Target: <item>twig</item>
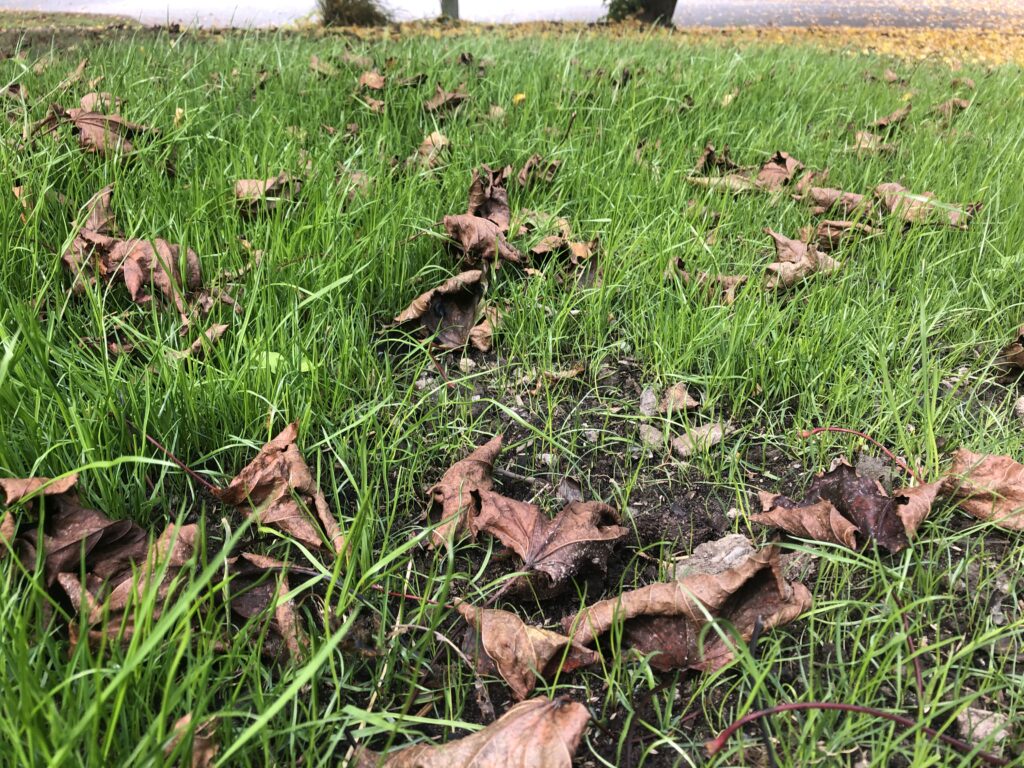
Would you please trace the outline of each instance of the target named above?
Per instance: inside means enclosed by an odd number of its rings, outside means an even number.
[[[723,748],[728,740],[738,729],[761,718],[788,711],[821,710],[833,710],[863,714],[892,721],[908,729],[918,727],[926,734],[943,742],[963,753],[969,753],[975,750],[977,746],[951,736],[939,733],[933,729],[919,724],[914,719],[870,707],[850,704],[829,702],[797,702],[777,705],[773,707],[750,713],[732,723],[713,740],[706,742],[705,748],[709,756],[713,756]],[[978,750],[977,757],[990,765],[1005,766],[1010,764],[1008,760],[987,752]]]
[[[834,433],[852,434],[868,441],[873,444],[886,454],[897,466],[912,477],[919,483],[923,483],[922,479],[913,469],[886,447],[867,434],[856,430],[840,427],[828,426],[826,427],[819,427],[809,430],[803,430],[800,434],[801,438],[806,439],[825,432]]]
[[[196,472],[179,459],[159,442],[138,428],[132,421],[125,417],[122,418],[125,424],[131,429],[145,438],[145,440],[162,452],[166,457],[198,483],[211,495],[216,498],[219,493],[219,489]]]
[[[448,377],[446,373],[428,346],[424,346],[427,355],[437,370],[448,389],[455,389],[456,385]]]
[[[399,597],[451,609],[455,608],[453,604],[439,602],[432,599],[408,593],[387,590],[382,586],[378,584],[370,584],[368,588],[375,591],[395,597]]]

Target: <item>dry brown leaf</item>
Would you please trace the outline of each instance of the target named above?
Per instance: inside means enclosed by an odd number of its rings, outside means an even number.
[[[109,152],[120,152],[123,156],[131,153],[134,148],[132,142],[134,136],[153,131],[149,127],[127,121],[117,114],[105,114],[78,108],[64,109],[58,105],[53,105],[48,116],[38,125],[45,133],[55,134],[57,125],[64,123],[70,125],[82,148],[87,151],[103,155]]]
[[[113,190],[112,184],[102,188],[90,198],[85,205],[87,216],[84,228],[98,233],[108,235],[117,230],[111,205]]]
[[[439,481],[429,491],[432,507],[431,517],[437,517],[440,521],[431,533],[431,546],[450,545],[455,536],[468,533],[475,536],[474,522],[480,511],[480,493],[491,490],[493,465],[501,449],[503,435],[497,435],[448,469]]]
[[[844,518],[830,501],[823,499],[810,503],[806,502],[796,505],[784,496],[760,491],[759,498],[762,509],[762,513],[749,516],[752,522],[781,529],[795,536],[828,543],[838,544],[853,550],[857,549],[856,535],[857,531],[856,525]]]
[[[961,98],[953,98],[934,106],[931,110],[946,120],[950,120],[961,112],[967,109],[972,104],[969,100]]]
[[[370,111],[377,114],[381,114],[385,111],[386,105],[384,101],[367,96],[363,100],[365,104],[369,107]]]
[[[294,200],[298,195],[302,187],[301,181],[282,171],[277,176],[265,179],[243,179],[235,182],[234,193],[236,199],[244,212],[252,216],[262,210],[273,210],[279,203]]]
[[[619,517],[615,510],[601,502],[569,503],[552,519],[547,518],[538,506],[508,498],[483,488],[480,492],[480,513],[470,522],[473,533],[485,532],[493,535],[522,558],[525,575],[517,578],[513,591],[521,591],[532,588],[540,595],[554,594],[563,588],[585,563],[603,571],[613,544],[629,532],[619,525]]]
[[[896,183],[883,183],[876,187],[874,193],[888,212],[910,225],[932,222],[942,222],[959,229],[967,229],[970,220],[981,207],[981,203],[973,203],[962,206],[945,204],[937,201],[932,193],[915,194]]]
[[[469,342],[482,343],[488,330],[493,331],[494,316],[488,317],[481,309],[481,302],[487,286],[485,272],[481,270],[468,270],[450,278],[440,285],[425,292],[412,301],[410,305],[393,319],[394,324],[429,340],[443,349],[455,349],[463,347]],[[477,331],[474,338],[474,330],[481,322],[490,322],[490,328]]]
[[[67,75],[58,85],[56,89],[58,93],[62,93],[66,91],[81,80],[88,63],[88,58],[82,58],[74,70]]]
[[[905,106],[886,116],[872,123],[870,127],[880,129],[890,130],[906,120],[912,110],[912,104],[908,102]]]
[[[517,702],[525,699],[534,689],[538,679],[549,679],[560,671],[567,672],[596,662],[598,657],[595,652],[573,643],[569,638],[556,632],[527,625],[515,614],[505,611],[480,608],[459,602],[457,609],[470,627],[463,647],[467,654],[475,663],[477,673],[485,675],[497,673],[508,683]]]
[[[300,658],[308,644],[307,639],[300,627],[294,602],[286,597],[290,590],[287,575],[288,567],[284,562],[268,557],[251,553],[243,553],[236,557],[227,559],[229,577],[228,602],[231,612],[246,621],[259,619],[258,634],[265,634],[262,655],[277,658],[287,653],[293,659]]]
[[[445,91],[438,83],[434,96],[424,102],[424,109],[429,112],[440,112],[455,109],[470,97],[463,89],[465,86],[461,85],[452,92]]]
[[[766,268],[765,288],[769,290],[788,289],[814,274],[828,274],[838,269],[842,265],[830,256],[817,250],[815,245],[792,239],[766,228],[765,232],[772,237],[775,245],[778,261],[770,264]]]
[[[481,352],[488,352],[492,349],[494,331],[498,328],[502,318],[501,312],[495,306],[487,306],[480,321],[469,330],[468,343]]]
[[[710,273],[705,271],[692,273],[686,269],[683,257],[674,257],[666,271],[666,277],[678,276],[685,285],[695,284],[704,288],[709,301],[722,303],[728,305],[734,303],[736,296],[736,291],[749,281],[747,275],[730,275]]]
[[[169,758],[182,742],[188,743],[191,736],[190,749],[186,750],[191,756],[190,762],[191,768],[211,768],[219,751],[219,745],[216,739],[216,731],[219,724],[218,718],[212,717],[205,720],[192,728],[192,716],[190,712],[177,721],[172,728],[171,737],[164,749],[164,755]]]
[[[661,399],[658,409],[661,413],[670,414],[691,409],[699,408],[700,402],[691,396],[685,383],[681,382],[677,382],[666,390]]]
[[[1014,340],[1008,344],[1002,349],[1000,357],[1000,364],[1007,372],[1015,374],[1024,370],[1024,324],[1017,329]]]
[[[364,749],[356,753],[356,768],[482,768],[491,766],[505,768],[571,768],[573,755],[578,747],[589,718],[586,706],[563,698],[557,699],[535,698],[516,705],[488,727],[466,737],[438,746],[418,744],[380,755]]]
[[[788,623],[811,607],[811,594],[801,583],[789,583],[783,578],[776,549],[769,547],[753,554],[736,566],[716,573],[695,573],[672,582],[655,583],[594,604],[563,620],[563,630],[579,644],[587,646],[616,626],[621,625],[623,646],[632,648],[644,655],[655,654],[649,663],[657,670],[688,669],[715,671],[733,660],[732,646],[715,631],[703,631],[709,622],[720,619],[731,623],[744,641],[749,641],[758,625],[767,629]]]
[[[959,506],[973,516],[1011,530],[1024,530],[1024,465],[1005,455],[977,454],[961,447],[954,453],[953,461],[945,482],[945,488],[957,498]]]
[[[185,350],[171,350],[169,354],[172,359],[185,359],[189,358],[196,359],[201,357],[208,348],[216,344],[223,336],[229,328],[229,324],[213,324],[204,332]]]
[[[450,146],[450,142],[445,135],[438,131],[433,131],[424,138],[417,150],[407,161],[408,164],[417,165],[427,169],[433,169],[439,165],[444,155]]]
[[[312,520],[313,514],[318,519],[331,546],[338,553],[344,552],[345,544],[338,523],[296,445],[299,425],[294,421],[262,448],[256,458],[235,477],[226,488],[220,489],[216,494],[221,501],[257,518],[261,525],[276,528],[305,545],[315,548],[323,546],[324,536]]]
[[[689,429],[686,434],[672,438],[671,443],[672,450],[680,459],[690,458],[693,454],[707,452],[709,448],[719,443],[735,430],[727,421],[723,423],[711,423]]]
[[[855,134],[855,142],[851,149],[859,153],[890,153],[896,151],[896,146],[892,144],[886,143],[882,137],[870,131],[857,131]]]
[[[807,241],[815,243],[820,251],[828,252],[835,249],[847,240],[863,235],[871,235],[876,234],[880,231],[860,221],[826,220],[818,223]]]
[[[528,186],[534,182],[541,181],[548,183],[553,181],[561,165],[561,160],[545,161],[541,154],[533,154],[522,167],[517,175],[518,184],[522,187]]]
[[[333,77],[338,74],[338,70],[333,65],[326,61],[322,60],[315,54],[310,56],[309,69],[320,77]]]
[[[754,180],[754,185],[760,189],[775,190],[791,182],[797,172],[804,168],[804,164],[785,152],[778,151],[771,158],[762,165]]]
[[[512,171],[511,165],[495,170],[486,165],[482,165],[480,169],[474,169],[468,196],[467,214],[488,219],[498,226],[504,234],[508,232],[510,223],[510,211],[507,191],[505,183]]]
[[[115,111],[120,109],[124,103],[122,99],[107,92],[97,92],[93,91],[86,94],[81,98],[79,103],[82,110],[86,112]]]
[[[508,242],[500,226],[489,219],[466,214],[444,216],[443,225],[451,241],[461,252],[464,262],[469,266],[476,266],[484,262],[494,263],[500,260],[518,264],[523,262],[522,256],[518,250]]]
[[[816,215],[821,215],[834,210],[845,216],[853,216],[862,215],[870,209],[871,199],[867,196],[843,191],[839,189],[822,187],[809,187],[800,195],[793,195],[794,200],[807,202],[811,207],[811,214]]]
[[[5,505],[9,507],[22,501],[27,497],[41,492],[41,497],[62,495],[68,492],[77,484],[78,474],[73,474],[57,480],[42,477],[21,479],[15,478],[6,478],[0,479],[0,489],[5,493]],[[17,526],[12,510],[6,509],[0,523],[0,559],[4,556],[7,550],[7,546],[13,541]],[[33,499],[32,507],[36,506]]]
[[[362,73],[358,80],[358,87],[374,90],[380,90],[384,88],[386,83],[385,78],[378,70],[374,69]]]
[[[962,88],[966,90],[973,90],[977,87],[973,79],[967,77],[961,78],[958,77],[953,79],[950,83],[950,88],[955,89]]]

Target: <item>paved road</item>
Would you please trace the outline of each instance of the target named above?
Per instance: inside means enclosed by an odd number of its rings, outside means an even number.
[[[783,26],[826,25],[932,27],[984,26],[1001,28],[1011,26],[1024,30],[1024,0],[679,0],[674,21],[682,25],[730,26],[734,25]],[[111,0],[0,0],[0,8],[122,14],[150,23],[172,21],[210,25],[234,24],[241,26],[282,24],[314,13],[316,0]],[[561,3],[550,0],[459,0],[463,18],[476,21],[570,20],[594,21],[606,11],[602,0],[567,0]],[[430,18],[439,12],[440,0],[384,0],[399,19]]]

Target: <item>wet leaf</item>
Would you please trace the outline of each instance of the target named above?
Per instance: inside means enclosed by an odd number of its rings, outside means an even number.
[[[518,264],[523,260],[520,252],[508,242],[501,227],[489,219],[466,214],[444,216],[443,225],[451,241],[461,252],[464,262],[469,266],[476,266],[484,262],[495,263],[498,259]]]
[[[282,430],[272,441],[263,446],[256,458],[235,477],[226,488],[219,490],[216,494],[221,501],[257,518],[260,524],[277,529],[307,546],[315,548],[323,546],[324,534],[335,552],[340,553],[345,550],[345,543],[337,522],[295,443],[298,436],[298,423],[294,422]],[[312,520],[319,520],[323,533]]]
[[[932,193],[915,194],[896,183],[883,183],[876,187],[874,193],[888,212],[910,225],[934,222],[941,222],[960,229],[967,229],[970,220],[981,207],[981,203],[973,203],[962,206],[947,204],[937,201]]]
[[[374,90],[382,90],[385,86],[385,78],[377,69],[363,72],[358,79],[358,87]]]
[[[769,264],[766,268],[765,288],[769,290],[789,289],[811,275],[831,273],[841,267],[840,263],[827,254],[818,251],[815,245],[786,237],[769,229],[764,230],[773,238],[778,261]]]
[[[219,722],[217,718],[211,717],[193,726],[191,712],[176,721],[171,731],[171,736],[167,744],[164,748],[164,755],[169,758],[182,743],[191,744],[184,752],[191,755],[190,768],[212,768],[219,750],[219,745],[216,739],[216,732]]]
[[[357,768],[482,768],[486,766],[501,766],[505,768],[571,768],[573,755],[578,747],[589,718],[587,707],[564,698],[556,699],[536,698],[515,705],[499,719],[483,730],[440,746],[419,744],[393,751],[382,756],[364,749],[356,753]]]
[[[502,435],[497,435],[448,469],[439,481],[428,492],[431,497],[432,509],[431,517],[437,517],[441,522],[431,533],[431,544],[435,547],[450,544],[454,537],[465,534],[475,535],[474,523],[480,511],[481,506],[480,493],[491,490],[493,465],[501,449]]]
[[[522,167],[517,175],[518,184],[522,187],[526,187],[538,181],[548,183],[553,181],[561,165],[561,160],[545,161],[541,154],[533,154]]]
[[[242,210],[249,215],[254,215],[262,210],[272,210],[280,203],[294,200],[298,195],[302,187],[301,181],[282,171],[277,176],[265,179],[243,179],[235,182],[234,195]]]
[[[441,112],[451,110],[456,108],[470,97],[463,89],[462,84],[452,92],[446,91],[438,83],[434,96],[424,102],[424,109],[429,112]]]
[[[906,120],[910,113],[913,105],[909,102],[894,112],[872,123],[870,127],[879,129],[890,130]]]
[[[468,270],[450,278],[440,285],[421,294],[402,312],[394,318],[394,325],[428,339],[443,349],[455,349],[463,347],[469,342],[482,343],[485,336],[489,346],[489,331],[493,331],[494,317],[488,318],[482,312],[481,303],[487,284],[485,273],[481,270]],[[490,322],[489,328],[480,329],[474,338],[474,331],[480,322]]]
[[[540,595],[554,594],[566,586],[568,579],[577,574],[585,564],[603,571],[613,544],[629,532],[619,525],[619,517],[615,510],[601,502],[569,503],[550,520],[538,506],[508,498],[489,490],[480,490],[480,512],[470,524],[474,533],[485,532],[493,535],[522,558],[526,576],[517,578],[516,591],[532,588]]]
[[[424,138],[417,150],[408,160],[409,164],[418,165],[427,169],[432,169],[438,166],[450,146],[450,142],[445,135],[438,131],[433,131]]]
[[[525,699],[534,689],[538,679],[549,679],[560,671],[567,672],[596,662],[598,657],[595,652],[575,644],[567,637],[556,632],[527,625],[516,615],[506,611],[478,608],[461,602],[456,607],[469,626],[464,649],[476,665],[478,674],[490,675],[496,672],[508,683],[517,701]]]
[[[488,219],[498,226],[503,233],[507,233],[510,225],[510,211],[507,191],[505,184],[512,170],[511,165],[495,170],[483,164],[480,169],[474,169],[468,196],[469,197],[467,214]]]
[[[752,521],[781,528],[794,535],[842,545],[851,549],[857,549],[857,535],[895,553],[905,548],[929,512],[939,490],[938,483],[897,490],[890,498],[876,480],[860,476],[847,462],[838,461],[830,471],[816,477],[808,488],[802,501],[796,502],[782,495],[761,494],[762,514],[750,516]]]
[[[732,647],[713,630],[703,631],[710,621],[723,620],[731,623],[744,641],[749,641],[757,624],[769,628],[786,624],[811,607],[811,594],[801,583],[787,583],[783,577],[776,549],[769,547],[749,556],[736,566],[714,573],[692,573],[672,582],[655,583],[594,604],[563,620],[563,630],[575,641],[586,647],[618,625],[622,627],[622,644],[644,655],[654,654],[650,661],[651,667],[658,670],[687,669],[715,671],[733,660]]]
[[[944,485],[958,500],[958,505],[973,516],[1011,530],[1024,530],[1024,465],[1005,455],[977,454],[961,447],[954,454],[952,463]]]

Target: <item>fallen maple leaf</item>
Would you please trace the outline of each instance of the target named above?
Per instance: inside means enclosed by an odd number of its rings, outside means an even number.
[[[830,471],[816,477],[808,488],[802,501],[796,502],[783,495],[760,493],[763,513],[750,516],[753,522],[781,528],[795,535],[857,549],[857,533],[894,553],[906,547],[927,515],[940,489],[940,482],[896,490],[891,498],[875,480],[861,476],[846,461],[838,461]]]
[[[495,262],[499,259],[518,264],[522,262],[522,256],[518,250],[508,242],[501,227],[492,220],[468,214],[446,215],[443,220],[443,225],[452,243],[460,249],[465,263],[469,266],[475,266],[483,262]]]
[[[487,286],[486,276],[484,270],[468,270],[449,278],[441,284],[425,292],[412,301],[409,306],[394,318],[395,325],[429,339],[443,349],[457,349],[471,343],[483,352],[488,350],[495,316],[488,317],[481,309],[481,302]],[[488,322],[488,327],[474,332],[482,322]]]
[[[525,187],[538,180],[548,183],[553,181],[561,165],[561,160],[545,161],[541,154],[532,154],[517,174],[517,181],[521,187]]]
[[[961,98],[953,98],[936,105],[931,110],[936,113],[946,120],[950,120],[956,115],[970,107],[971,103],[969,100]]]
[[[171,736],[163,750],[166,757],[170,757],[183,742],[191,745],[184,752],[191,755],[190,762],[191,768],[212,768],[217,755],[220,750],[215,735],[219,722],[218,718],[214,717],[209,718],[193,726],[191,713],[185,715],[175,722],[171,730]]]
[[[826,220],[818,223],[815,228],[806,239],[809,242],[814,242],[819,250],[827,252],[836,248],[847,240],[862,235],[866,236],[879,233],[880,231],[860,221]]]
[[[377,69],[363,72],[358,79],[358,86],[364,88],[375,90],[382,90],[385,86],[385,78]]]
[[[792,239],[766,228],[765,232],[772,237],[775,245],[778,261],[769,264],[766,268],[765,287],[769,290],[786,289],[815,274],[828,274],[838,269],[842,265],[830,256],[817,250],[815,245]]]
[[[454,109],[463,103],[470,96],[463,89],[461,85],[452,92],[445,91],[438,83],[434,96],[424,102],[424,109],[429,112],[438,112]]]
[[[356,753],[356,768],[480,768],[495,766],[506,768],[571,768],[573,755],[578,747],[589,718],[586,706],[563,698],[555,699],[535,698],[516,705],[488,727],[466,737],[438,746],[418,744],[380,755],[363,748]]]
[[[506,166],[497,170],[492,169],[486,165],[482,165],[480,169],[474,169],[468,196],[467,214],[488,219],[498,226],[503,233],[507,233],[510,225],[510,210],[505,183],[512,170],[511,166]]]
[[[271,441],[263,446],[256,458],[235,477],[226,488],[217,491],[218,498],[223,502],[256,517],[261,525],[276,528],[309,547],[323,546],[323,536],[310,518],[310,511],[314,511],[330,544],[338,554],[344,551],[345,543],[337,522],[295,443],[298,435],[298,423],[294,422],[287,426]]]
[[[527,625],[515,614],[505,611],[480,608],[459,602],[457,609],[470,627],[464,646],[468,656],[475,662],[477,673],[488,675],[497,672],[510,686],[517,701],[525,699],[534,689],[538,679],[549,679],[560,671],[567,672],[597,662],[597,653],[574,643],[569,638],[556,632]]]
[[[418,165],[427,169],[432,169],[439,165],[444,154],[450,146],[450,142],[445,135],[438,131],[433,131],[425,137],[416,151],[407,161],[408,164]]]
[[[652,654],[651,667],[658,670],[687,669],[714,671],[730,663],[734,656],[732,643],[704,627],[716,620],[730,621],[743,642],[749,641],[757,627],[770,628],[789,623],[811,607],[811,594],[803,584],[784,581],[776,549],[769,547],[752,554],[736,566],[714,573],[693,573],[671,582],[655,583],[594,604],[563,620],[563,629],[575,642],[587,646],[616,626],[622,626],[622,644],[646,656]]]
[[[450,545],[455,536],[467,533],[475,536],[474,522],[480,511],[480,493],[491,490],[493,465],[501,449],[502,435],[497,435],[448,469],[439,481],[428,492],[431,497],[432,511],[430,516],[439,518],[439,523],[431,532],[431,546]]]
[[[603,571],[610,551],[615,542],[627,534],[629,530],[619,525],[619,517],[615,510],[600,502],[575,502],[567,504],[550,520],[538,506],[508,498],[487,489],[480,489],[480,512],[469,522],[473,533],[485,532],[493,535],[522,558],[525,575],[516,578],[512,591],[521,591],[532,588],[542,596],[558,593],[586,562]]]
[[[880,129],[890,130],[900,124],[909,116],[912,108],[912,104],[908,102],[905,106],[886,116],[875,121],[870,127]]]
[[[871,201],[867,196],[844,191],[839,189],[822,187],[809,187],[801,194],[792,196],[794,200],[806,202],[811,206],[811,214],[816,215],[822,215],[833,210],[845,216],[853,216],[864,213],[870,209]]]
[[[890,214],[894,215],[909,225],[927,223],[931,221],[941,221],[959,229],[967,229],[970,220],[981,207],[981,203],[972,203],[964,206],[950,205],[937,201],[932,193],[914,194],[897,183],[883,183],[876,187],[874,193]]]
[[[958,505],[973,516],[1011,530],[1024,530],[1024,465],[1005,455],[977,454],[961,447],[954,453],[953,462],[945,481],[945,488],[959,499]]]
[[[242,179],[235,182],[234,194],[243,211],[250,215],[254,215],[261,210],[273,210],[279,203],[294,200],[298,195],[302,187],[301,181],[282,171],[277,176],[265,179]]]

